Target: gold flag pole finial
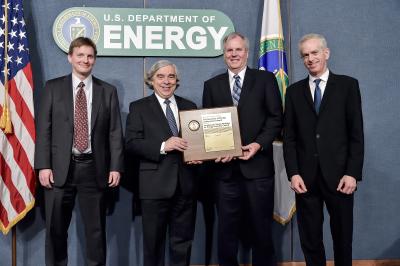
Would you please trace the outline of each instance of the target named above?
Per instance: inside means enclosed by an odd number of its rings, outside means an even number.
[[[3,111],[0,119],[0,127],[5,132],[3,133],[8,134],[12,133],[12,126],[10,113],[9,108],[8,100],[9,96],[8,91],[9,88],[8,83],[8,7],[8,0],[5,0],[4,5],[4,15],[5,19],[4,24],[5,25],[4,30],[5,39],[4,46],[4,63],[5,61],[4,70],[4,90],[5,88],[4,97]]]

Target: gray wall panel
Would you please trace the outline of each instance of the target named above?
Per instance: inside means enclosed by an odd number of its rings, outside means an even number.
[[[297,40],[304,34],[310,32],[318,32],[326,35],[331,51],[330,67],[333,72],[341,74],[347,74],[355,77],[359,80],[362,95],[364,118],[365,142],[365,156],[364,181],[360,184],[355,199],[354,245],[353,250],[354,257],[359,259],[368,258],[398,258],[400,249],[400,232],[398,228],[400,220],[399,216],[394,214],[398,208],[400,199],[398,191],[399,181],[398,173],[400,169],[398,155],[400,148],[399,136],[395,132],[399,132],[399,84],[397,72],[400,68],[400,55],[398,35],[400,28],[400,2],[395,0],[389,1],[376,1],[372,0],[362,1],[307,1],[291,1],[292,20],[291,27],[292,39]],[[306,74],[297,55],[295,43],[293,49],[294,72],[295,80],[304,78]],[[297,240],[295,243],[296,259],[301,257]],[[325,236],[329,239],[329,231],[325,229]],[[328,255],[332,254],[329,249]]]
[[[364,180],[360,185],[355,197],[354,247],[353,252],[355,259],[371,259],[400,258],[400,216],[396,214],[400,200],[398,191],[400,169],[398,155],[400,151],[399,130],[399,84],[397,72],[400,68],[400,44],[398,37],[400,30],[400,0],[349,0],[323,1],[309,0],[282,0],[283,25],[286,36],[287,53],[292,55],[290,69],[291,82],[304,78],[306,73],[297,52],[297,41],[304,33],[315,32],[325,34],[331,49],[330,67],[334,73],[352,75],[359,80],[363,103],[366,149],[364,173]],[[237,30],[246,34],[251,39],[249,65],[255,68],[257,63],[263,0],[190,1],[184,0],[97,0],[83,1],[25,0],[24,4],[34,76],[36,103],[45,81],[71,72],[65,54],[55,44],[52,37],[52,25],[57,15],[64,9],[75,6],[101,7],[217,9],[231,18]],[[114,207],[107,219],[108,249],[108,265],[142,265],[142,248],[141,217],[132,218],[132,192],[122,187],[114,196]],[[124,124],[130,102],[152,93],[143,84],[143,67],[147,69],[159,58],[123,57],[99,57],[94,71],[95,75],[117,86]],[[192,100],[201,107],[203,81],[226,70],[222,57],[210,58],[166,58],[177,64],[181,72],[181,85],[176,93]],[[44,221],[41,208],[37,207],[18,226],[18,265],[31,266],[44,265]],[[293,224],[282,226],[274,223],[274,240],[279,261],[303,260],[295,219]],[[83,265],[84,240],[79,211],[75,211],[72,220],[69,245],[70,265]],[[205,264],[205,227],[203,205],[199,204],[192,258],[192,264]],[[11,265],[11,234],[0,238],[0,265]],[[332,246],[327,215],[324,227],[327,256],[332,259]],[[214,233],[211,261],[216,264],[216,238]],[[242,262],[249,262],[249,251],[244,247],[241,254]],[[41,206],[40,193],[37,206]]]

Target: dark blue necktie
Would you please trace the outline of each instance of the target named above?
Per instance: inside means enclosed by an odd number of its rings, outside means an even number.
[[[241,90],[241,85],[240,76],[238,75],[234,75],[234,77],[235,81],[233,85],[232,96],[233,102],[235,106],[237,106],[240,98]]]
[[[314,80],[316,87],[315,85],[314,98],[314,105],[316,113],[318,114],[319,112],[322,96],[321,95],[321,90],[319,86],[321,79],[318,79]]]
[[[168,99],[167,98],[164,102],[166,105],[166,117],[170,128],[174,136],[178,136],[178,130],[176,122],[174,115],[170,106],[171,101]]]

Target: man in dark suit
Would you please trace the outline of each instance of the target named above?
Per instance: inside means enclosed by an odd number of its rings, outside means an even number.
[[[323,204],[325,203],[330,216],[330,222],[334,248],[334,258],[336,266],[352,266],[353,201],[357,182],[361,180],[364,149],[363,124],[359,86],[357,80],[347,76],[334,74],[328,68],[327,64],[330,54],[325,38],[318,34],[307,34],[299,41],[299,50],[305,66],[309,72],[309,77],[290,86],[287,91],[285,106],[284,139],[284,153],[286,168],[292,189],[296,192],[297,218],[301,243],[307,266],[326,266],[326,261],[323,240]]]
[[[190,264],[191,249],[194,233],[196,204],[195,195],[196,182],[194,165],[184,165],[182,152],[188,147],[188,143],[183,139],[178,137],[179,125],[178,111],[196,109],[196,104],[174,94],[179,82],[179,74],[175,65],[166,60],[160,60],[154,64],[146,74],[145,80],[147,85],[154,90],[154,94],[131,103],[126,126],[126,151],[140,158],[139,171],[139,196],[141,200],[142,210],[144,262],[144,266],[162,266],[165,262],[165,244],[167,228],[169,233],[169,249],[170,265],[177,266]]]
[[[47,82],[40,100],[36,123],[37,127],[37,134],[35,156],[35,169],[39,170],[39,181],[45,189],[46,234],[46,265],[50,266],[59,265],[67,265],[68,261],[67,248],[68,229],[76,196],[77,195],[85,230],[86,242],[86,263],[91,266],[106,265],[106,236],[105,232],[106,212],[105,193],[107,187],[114,187],[119,184],[120,174],[123,168],[123,139],[118,99],[115,87],[96,78],[91,74],[96,58],[97,53],[95,44],[88,38],[80,37],[71,42],[68,55],[68,60],[72,66],[72,74],[54,79]]]
[[[219,265],[224,266],[238,265],[237,257],[240,231],[243,218],[247,222],[251,233],[252,255],[252,265],[276,265],[271,233],[274,201],[274,172],[272,144],[276,137],[280,135],[282,124],[282,106],[278,86],[274,75],[269,72],[252,69],[247,67],[249,44],[248,39],[239,33],[232,33],[224,38],[224,58],[228,71],[209,80],[204,83],[203,102],[203,107],[207,108],[237,105],[242,142],[243,156],[233,161],[231,157],[219,158],[211,166],[211,171],[217,182],[216,194],[218,214],[218,249]]]

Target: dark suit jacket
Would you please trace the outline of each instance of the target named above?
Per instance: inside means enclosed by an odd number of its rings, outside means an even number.
[[[270,176],[274,176],[273,153],[272,142],[280,135],[282,126],[282,105],[278,86],[274,75],[269,72],[247,68],[242,86],[240,98],[238,106],[238,111],[242,145],[246,145],[256,141],[263,148],[251,159],[247,161],[239,160],[240,168],[244,176],[251,179]],[[226,72],[209,80],[204,83],[203,99],[203,107],[206,108],[232,106],[233,104],[229,82],[229,74]],[[213,164],[214,172],[218,178],[225,179],[230,178],[232,171],[232,163],[224,164]]]
[[[196,181],[195,179],[194,166],[184,164],[182,153],[177,151],[169,152],[165,155],[160,153],[161,143],[173,136],[164,113],[155,95],[152,95],[133,102],[131,104],[126,126],[126,148],[127,152],[140,158],[139,170],[139,197],[142,199],[166,199],[172,197],[177,188],[179,178],[180,189],[183,195],[193,196]],[[196,105],[192,102],[175,95],[175,98],[178,106],[178,110],[185,110],[196,109]]]
[[[73,107],[72,74],[51,80],[46,83],[40,102],[36,118],[37,134],[35,152],[35,169],[52,169],[54,178],[55,186],[59,187],[65,184],[69,168],[73,142]],[[91,131],[91,145],[97,172],[97,182],[100,187],[107,187],[109,171],[123,172],[123,140],[121,122],[118,98],[116,89],[112,85],[93,77],[93,85],[91,123],[90,127]]]
[[[357,180],[361,180],[362,172],[364,148],[363,124],[359,86],[357,80],[348,76],[336,75],[330,72],[328,80],[322,100],[319,115],[316,114],[307,78],[292,85],[288,88],[286,95],[284,131],[284,153],[286,168],[289,179],[296,174],[301,175],[307,187],[314,184],[317,173],[317,168],[319,163],[323,175],[330,189],[336,191],[340,179],[345,175],[353,176]]]

